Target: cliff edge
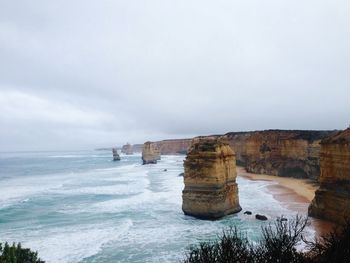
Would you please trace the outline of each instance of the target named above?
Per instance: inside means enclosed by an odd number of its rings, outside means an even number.
[[[320,166],[321,172],[319,180],[320,184],[320,188],[316,191],[315,196],[309,208],[309,215],[315,217],[324,219],[338,223],[342,223],[346,218],[350,219],[350,128],[322,140],[321,144],[320,161]]]

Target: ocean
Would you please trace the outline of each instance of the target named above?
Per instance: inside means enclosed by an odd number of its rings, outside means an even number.
[[[234,226],[246,233],[251,240],[258,240],[261,226],[269,223],[256,220],[253,216],[243,215],[244,211],[249,210],[255,213],[264,214],[273,219],[281,215],[292,217],[297,213],[284,206],[268,191],[267,186],[275,183],[266,181],[252,181],[242,177],[238,177],[240,203],[243,209],[240,213],[227,216],[217,221],[200,220],[184,215],[181,208],[182,201],[183,177],[178,175],[183,172],[184,155],[172,156],[163,156],[157,164],[141,165],[141,154],[129,155],[121,155],[121,161],[113,162],[111,151],[78,151],[74,152],[42,152],[0,153],[0,242],[21,242],[23,246],[38,251],[40,257],[47,262],[59,263],[78,262],[180,262],[190,247],[202,241],[214,239],[226,228]]]

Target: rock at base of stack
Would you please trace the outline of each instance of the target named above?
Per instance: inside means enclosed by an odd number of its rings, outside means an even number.
[[[145,142],[143,147],[142,154],[142,158],[143,164],[156,164],[158,160],[160,160],[161,159],[160,154],[160,152],[156,145],[154,143],[147,141],[149,142]]]
[[[120,157],[116,148],[114,148],[112,149],[113,155],[113,161],[119,161],[120,159]]]
[[[236,182],[236,163],[234,151],[230,147],[227,142],[221,140],[216,138],[211,138],[199,137],[194,139],[189,149],[184,165],[184,181],[185,187],[183,191],[183,201],[182,208],[185,214],[204,219],[217,219],[228,214],[239,212],[241,208],[239,204],[238,189]]]
[[[320,188],[316,191],[315,196],[309,208],[309,215],[315,217],[328,220],[337,223],[343,223],[345,219],[350,219],[350,128],[323,140],[321,143],[320,164],[321,173],[319,181],[320,183]]]

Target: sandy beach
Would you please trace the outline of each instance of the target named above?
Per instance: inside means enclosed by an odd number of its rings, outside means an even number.
[[[244,167],[237,167],[237,175],[254,181],[270,181],[271,185],[266,186],[266,190],[270,192],[276,200],[282,203],[282,205],[286,207],[291,210],[293,210],[302,215],[307,215],[309,205],[313,198],[318,187],[316,183],[306,179],[301,179],[286,177],[281,177],[270,175],[256,174],[247,172]],[[330,231],[334,226],[333,224],[327,221],[312,218],[309,219],[316,231],[318,236],[326,233]]]

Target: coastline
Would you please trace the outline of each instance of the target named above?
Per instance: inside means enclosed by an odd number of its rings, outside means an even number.
[[[256,181],[268,181],[272,183],[270,185],[266,186],[266,190],[272,194],[273,198],[280,202],[288,209],[294,211],[299,214],[307,215],[309,205],[314,197],[315,193],[319,186],[315,183],[307,179],[302,179],[287,177],[280,177],[272,175],[268,175],[251,173],[247,172],[244,167],[237,166],[237,176],[243,177],[249,180]],[[318,237],[329,232],[334,228],[334,224],[328,221],[318,219],[314,218],[310,218],[311,225],[315,230]]]

